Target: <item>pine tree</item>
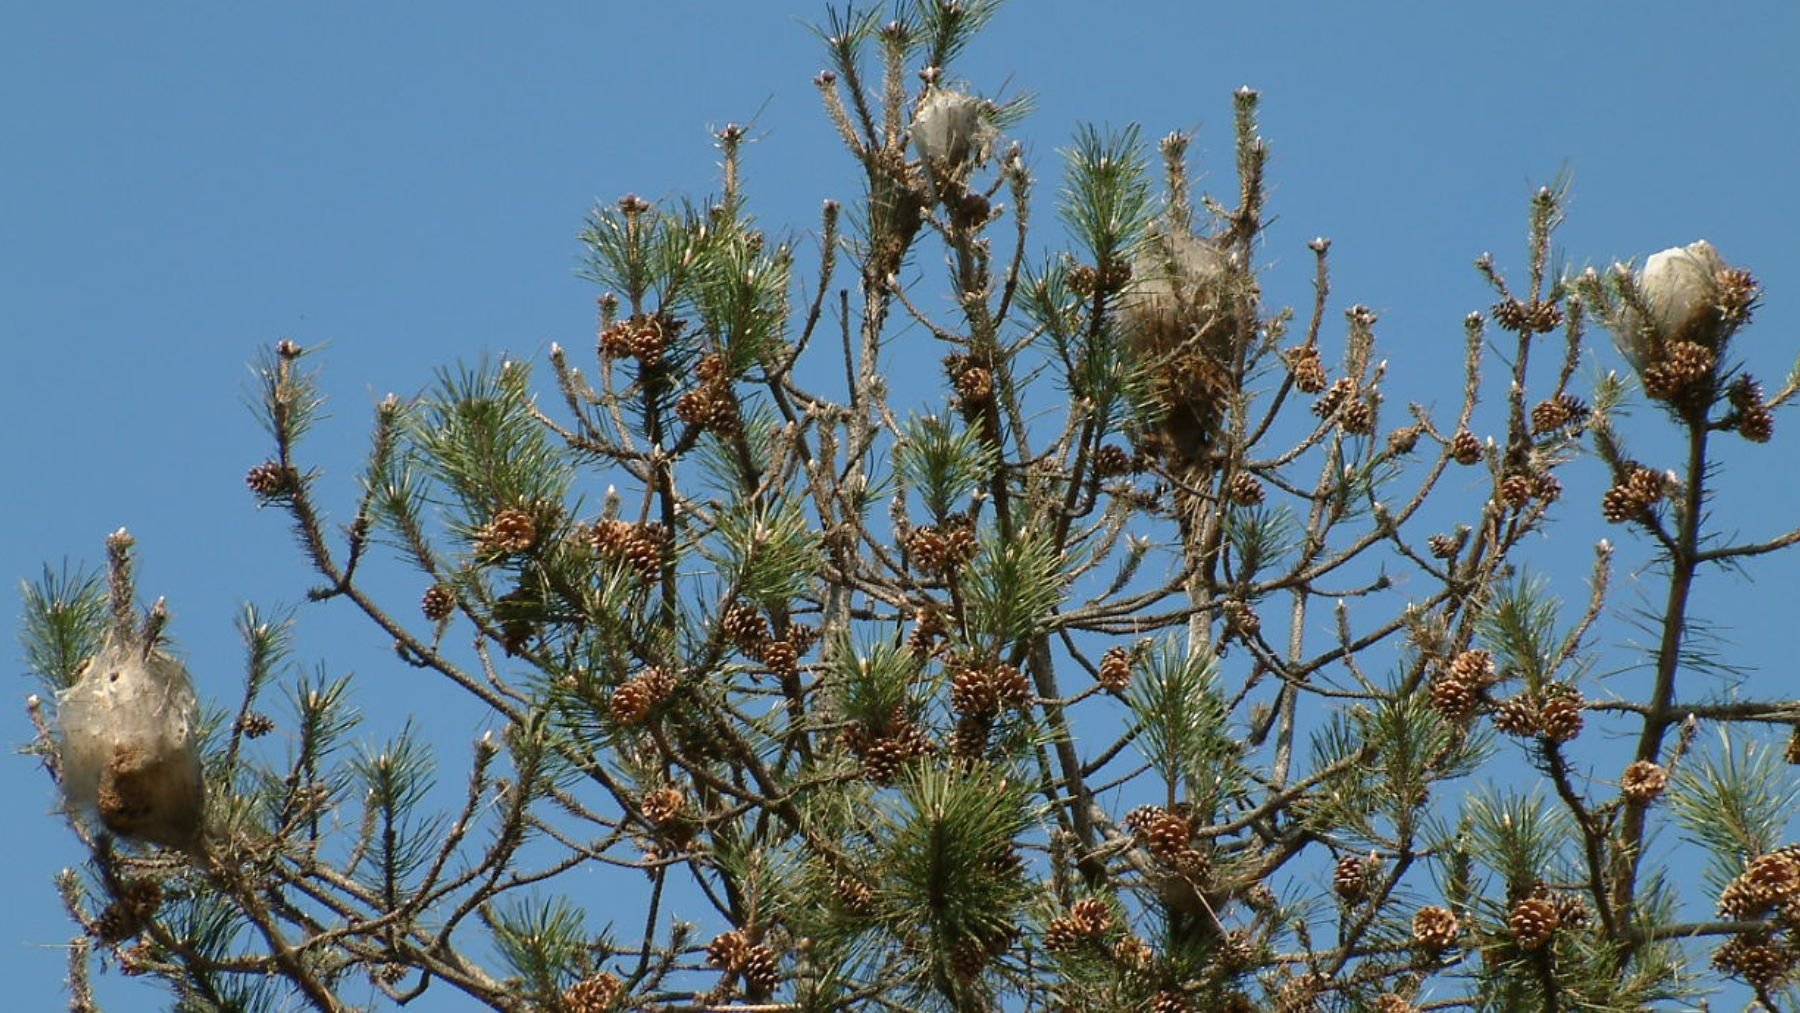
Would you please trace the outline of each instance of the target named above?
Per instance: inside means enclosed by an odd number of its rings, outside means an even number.
[[[1288,312],[1259,283],[1268,193],[1256,91],[1231,95],[1235,191],[1195,199],[1185,135],[1078,128],[1050,210],[1016,143],[1026,103],[993,101],[954,75],[997,0],[918,0],[894,20],[834,10],[819,31],[830,64],[816,86],[864,191],[855,208],[825,202],[813,242],[765,230],[740,185],[744,129],[717,131],[724,176],[716,200],[657,204],[630,195],[596,210],[581,233],[600,306],[593,351],[445,368],[427,395],[382,401],[349,523],[333,523],[304,442],[322,401],[310,351],[283,341],[255,364],[271,454],[245,477],[255,500],[288,515],[324,600],[346,601],[394,641],[402,663],[487,707],[492,730],[464,749],[436,747],[411,725],[383,747],[351,748],[353,684],[296,673],[293,616],[243,612],[244,693],[203,721],[204,808],[142,811],[120,737],[101,787],[72,775],[69,694],[106,676],[110,631],[159,656],[160,609],[139,630],[128,537],[115,536],[106,577],[47,573],[25,596],[28,665],[64,708],[33,701],[40,755],[63,788],[86,866],[58,882],[77,927],[70,984],[81,1009],[93,955],[164,984],[182,1009],[347,1008],[372,992],[400,1006],[436,983],[498,1010],[1183,1009],[1637,1009],[1704,996],[1729,976],[1775,1007],[1800,953],[1800,853],[1780,836],[1797,803],[1767,728],[1794,728],[1800,705],[1777,694],[1713,702],[1695,675],[1720,667],[1695,616],[1696,576],[1787,549],[1800,531],[1736,542],[1708,494],[1722,440],[1769,444],[1800,374],[1767,393],[1731,353],[1760,296],[1756,279],[1702,242],[1600,273],[1551,270],[1563,191],[1533,193],[1522,269],[1476,262],[1497,302],[1462,321],[1460,395],[1445,407],[1389,403],[1376,313],[1358,304],[1332,315],[1330,243],[1314,241],[1310,309]],[[1652,556],[1657,605],[1628,614],[1613,600],[1614,543],[1597,541],[1589,582],[1568,606],[1532,558],[1597,526]],[[1623,698],[1596,680],[1608,625],[1639,624],[1649,688]],[[589,911],[556,884],[575,873],[649,877],[648,911]],[[363,575],[389,565],[417,576],[409,598],[377,601]],[[1588,377],[1595,326],[1611,334],[1630,369]],[[929,382],[881,373],[896,344],[942,368]],[[467,785],[460,808],[428,811],[440,766]],[[1606,477],[1596,502],[1562,495],[1584,467]],[[1510,755],[1528,760],[1528,778],[1492,778]],[[1691,859],[1656,836],[1697,839]]]

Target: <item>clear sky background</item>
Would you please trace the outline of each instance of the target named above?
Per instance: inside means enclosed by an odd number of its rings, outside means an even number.
[[[821,198],[856,199],[857,174],[823,117],[810,79],[824,63],[806,23],[824,10],[805,2],[314,4],[9,3],[0,12],[0,578],[23,579],[64,558],[98,561],[105,533],[126,524],[140,537],[142,589],[172,603],[175,635],[206,695],[229,699],[242,672],[231,621],[239,602],[298,603],[309,583],[281,517],[256,510],[241,477],[267,450],[241,399],[256,346],[284,337],[319,346],[335,413],[311,442],[341,516],[374,401],[423,388],[435,366],[494,352],[540,357],[551,341],[591,349],[594,289],[575,277],[583,212],[632,190],[653,199],[716,189],[709,128],[755,118],[746,184],[753,208],[771,229],[812,230]],[[1264,292],[1270,304],[1306,304],[1312,235],[1334,238],[1336,310],[1358,301],[1376,308],[1399,399],[1454,400],[1463,316],[1494,301],[1469,263],[1485,250],[1522,272],[1526,197],[1567,169],[1574,195],[1558,245],[1570,264],[1601,264],[1705,237],[1767,284],[1767,302],[1739,350],[1773,387],[1800,346],[1799,7],[1779,0],[1748,4],[1158,3],[1015,0],[962,62],[959,75],[985,94],[1034,93],[1037,110],[1014,131],[1041,175],[1040,220],[1047,225],[1059,158],[1077,121],[1195,130],[1203,186],[1230,194],[1230,91],[1245,83],[1262,90],[1273,187]],[[68,935],[50,876],[80,858],[31,759],[1,762],[0,967],[8,1009],[58,1009]],[[337,605],[302,608],[300,656],[360,674],[359,700],[387,730],[408,710],[458,752],[480,729],[479,718],[388,655],[380,637]],[[1726,623],[1763,695],[1792,691],[1793,559],[1755,565],[1758,584],[1708,577],[1702,607]],[[1782,415],[1774,444],[1733,452],[1743,467],[1718,509],[1729,525],[1761,537],[1800,521],[1796,418]],[[1569,502],[1559,551],[1584,561],[1599,530],[1597,502]],[[0,741],[24,744],[26,679],[7,677]],[[101,991],[121,1009],[150,1008],[152,998],[113,977]],[[419,592],[406,573],[388,584],[401,603]]]

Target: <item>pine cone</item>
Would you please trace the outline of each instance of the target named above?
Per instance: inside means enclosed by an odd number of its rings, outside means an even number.
[[[1262,484],[1252,473],[1240,471],[1234,475],[1229,487],[1229,497],[1233,502],[1244,505],[1258,505],[1264,501],[1265,495]]]
[[[483,555],[502,555],[528,552],[536,543],[538,536],[537,524],[532,516],[523,510],[508,508],[497,512],[482,529],[477,536],[477,551]]]
[[[1639,466],[1634,467],[1603,496],[1602,511],[1606,520],[1613,523],[1620,523],[1637,518],[1663,498],[1665,489],[1663,477],[1652,470]]]
[[[1500,499],[1510,507],[1521,508],[1528,504],[1535,492],[1537,485],[1535,477],[1527,473],[1515,472],[1507,475],[1501,480],[1499,491]]]
[[[1150,1008],[1150,1013],[1194,1013],[1194,1008],[1182,992],[1173,990],[1164,990],[1158,992],[1153,999]]]
[[[1153,950],[1147,943],[1133,935],[1126,935],[1116,940],[1110,950],[1110,955],[1115,962],[1129,969],[1136,970],[1145,970],[1153,963],[1155,955]]]
[[[868,912],[874,903],[874,891],[860,880],[846,875],[839,875],[834,881],[834,890],[839,901],[847,911],[859,914]]]
[[[1428,687],[1433,709],[1450,721],[1461,722],[1473,716],[1481,701],[1482,687],[1450,672],[1443,672],[1434,677]]]
[[[1496,303],[1491,310],[1491,314],[1496,323],[1503,329],[1516,332],[1525,330],[1531,316],[1525,304],[1516,299],[1510,298]]]
[[[676,682],[674,675],[652,665],[614,690],[610,702],[610,710],[613,718],[621,724],[632,725],[642,722],[673,693]]]
[[[1369,435],[1374,431],[1377,419],[1375,407],[1368,398],[1357,397],[1350,400],[1343,406],[1339,419],[1339,423],[1344,432],[1354,435]]]
[[[1442,906],[1428,906],[1415,913],[1412,922],[1412,938],[1415,944],[1430,950],[1441,950],[1456,945],[1461,929],[1460,923],[1454,913]]]
[[[1116,646],[1107,650],[1102,657],[1098,668],[1097,681],[1105,688],[1115,693],[1122,692],[1129,686],[1132,676],[1130,653],[1126,648]]]
[[[1330,419],[1348,401],[1356,394],[1356,384],[1350,377],[1341,377],[1330,386],[1325,392],[1312,406],[1311,411],[1322,419]]]
[[[1094,473],[1101,478],[1119,477],[1129,473],[1132,469],[1131,457],[1123,448],[1113,444],[1101,445],[1095,455],[1094,462]]]
[[[998,709],[997,694],[986,670],[972,665],[958,668],[952,678],[951,691],[951,705],[958,714],[968,716],[982,716],[994,714]]]
[[[1530,694],[1522,693],[1498,702],[1492,714],[1492,721],[1495,729],[1505,734],[1522,737],[1536,736],[1540,730],[1540,705]]]
[[[1399,428],[1390,432],[1387,441],[1388,452],[1392,456],[1403,456],[1413,452],[1423,431],[1423,426],[1415,424]]]
[[[673,787],[665,787],[648,792],[643,798],[640,807],[646,819],[655,826],[663,827],[677,820],[681,815],[686,803],[685,797],[681,791]]]
[[[1361,900],[1367,893],[1370,860],[1360,856],[1347,856],[1337,861],[1333,878],[1333,888],[1339,897],[1350,903],[1355,903]]]
[[[1548,942],[1559,925],[1558,911],[1551,900],[1533,897],[1527,897],[1514,904],[1508,920],[1508,927],[1516,943],[1525,950],[1536,950]]]
[[[1473,434],[1466,430],[1459,430],[1452,438],[1450,446],[1452,459],[1462,465],[1473,465],[1481,460],[1483,447],[1480,440]]]
[[[1539,402],[1532,410],[1533,430],[1540,435],[1558,430],[1584,421],[1589,411],[1584,403],[1571,395],[1563,394],[1555,398]]]
[[[966,408],[985,403],[992,398],[994,392],[993,377],[990,370],[979,366],[968,366],[955,377],[954,382],[958,395]]]
[[[1570,741],[1577,737],[1583,728],[1582,697],[1570,687],[1552,686],[1545,689],[1539,715],[1540,732],[1548,740],[1558,743]]]
[[[1621,792],[1631,802],[1642,805],[1654,800],[1666,789],[1669,778],[1668,772],[1661,766],[1651,761],[1635,761],[1627,767],[1621,779]]]
[[[1103,935],[1111,929],[1113,922],[1112,911],[1104,901],[1094,898],[1084,898],[1071,905],[1069,917],[1081,932],[1094,938]]]
[[[1043,947],[1050,952],[1064,952],[1075,949],[1088,941],[1088,934],[1081,929],[1071,917],[1059,917],[1052,920],[1046,928],[1043,939]]]
[[[1030,683],[1022,672],[1015,666],[1009,663],[1000,663],[989,672],[989,680],[998,702],[1005,707],[1020,707],[1027,703],[1031,696]]]
[[[959,759],[972,762],[979,760],[986,755],[990,730],[990,719],[978,716],[964,716],[958,720],[954,730],[950,746],[951,754]]]
[[[1737,422],[1737,430],[1744,439],[1755,443],[1766,443],[1772,439],[1774,424],[1773,414],[1766,406],[1756,405],[1742,412]]]
[[[1562,485],[1559,479],[1551,473],[1546,471],[1533,476],[1532,496],[1547,503],[1557,501],[1562,496]]]
[[[1760,917],[1776,906],[1788,902],[1800,889],[1800,861],[1792,855],[1780,851],[1754,858],[1744,872],[1730,882],[1720,895],[1720,913],[1740,921]]]
[[[1222,610],[1225,620],[1225,635],[1247,641],[1259,634],[1261,627],[1260,618],[1247,602],[1231,598],[1222,605]]]
[[[1773,416],[1763,401],[1763,392],[1760,384],[1747,374],[1741,374],[1733,382],[1728,391],[1728,398],[1738,415],[1736,427],[1740,435],[1751,442],[1762,443],[1772,438]]]
[[[1307,345],[1288,349],[1284,356],[1297,388],[1303,393],[1314,394],[1324,391],[1329,381],[1325,368],[1315,346]]]
[[[1800,726],[1796,726],[1791,732],[1784,750],[1784,758],[1789,765],[1800,765]]]
[[[297,485],[297,477],[291,469],[284,468],[275,461],[266,461],[251,468],[246,475],[245,480],[246,486],[258,497],[265,500],[270,500],[292,492]]]
[[[1698,393],[1708,383],[1717,364],[1717,357],[1709,348],[1692,341],[1675,341],[1667,345],[1661,360],[1642,370],[1641,378],[1646,396],[1659,401],[1676,402]]]
[[[1490,652],[1484,649],[1475,648],[1460,652],[1452,661],[1450,667],[1450,672],[1460,678],[1484,688],[1496,680],[1496,669]]]
[[[760,658],[769,671],[778,676],[791,678],[799,673],[798,661],[799,653],[792,643],[784,640],[771,640],[761,646]]]
[[[442,622],[451,616],[456,603],[453,592],[445,584],[434,584],[423,593],[420,604],[423,615],[432,622]]]
[[[750,948],[747,936],[741,929],[734,929],[716,936],[707,947],[707,960],[709,965],[729,971],[735,971],[741,967]]]
[[[1435,558],[1444,559],[1450,559],[1454,557],[1459,549],[1460,543],[1458,539],[1451,535],[1439,533],[1431,535],[1427,540],[1427,545],[1431,553]]]
[[[737,647],[747,652],[755,652],[769,636],[768,623],[755,607],[746,602],[736,601],[726,608],[721,618],[721,631]]]
[[[1161,809],[1154,815],[1145,820],[1141,832],[1150,851],[1158,857],[1172,862],[1189,850],[1193,827],[1186,818]]]
[[[246,714],[235,723],[236,727],[245,737],[253,739],[262,737],[272,732],[276,726],[274,720],[266,714],[252,711]]]
[[[584,979],[571,986],[563,992],[562,1003],[567,1013],[610,1013],[623,994],[623,984],[619,978],[610,973],[602,973]]]
[[[747,996],[752,999],[766,998],[778,986],[780,977],[779,960],[773,950],[766,946],[758,944],[747,948],[740,963],[734,968],[742,977]]]
[[[1713,964],[1722,970],[1740,977],[1755,987],[1766,990],[1784,980],[1791,970],[1793,958],[1788,949],[1772,942],[1768,936],[1759,934],[1732,937],[1715,952]]]

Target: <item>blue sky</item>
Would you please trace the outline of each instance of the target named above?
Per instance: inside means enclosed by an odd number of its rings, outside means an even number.
[[[806,23],[824,12],[813,4],[664,2],[660,4],[431,5],[7,4],[0,48],[0,396],[0,576],[23,579],[64,558],[98,560],[104,534],[126,524],[140,537],[144,592],[170,598],[177,637],[205,693],[228,697],[241,669],[230,622],[239,601],[299,602],[308,583],[281,518],[256,511],[241,476],[266,450],[241,400],[255,347],[282,337],[320,345],[335,415],[312,439],[344,510],[373,402],[426,385],[435,366],[493,351],[540,357],[551,341],[588,348],[596,291],[575,277],[583,212],[631,190],[654,199],[715,189],[709,128],[755,118],[746,189],[765,225],[807,232],[824,197],[854,200],[857,177],[822,115],[810,79],[824,63]],[[1767,285],[1765,308],[1739,351],[1771,385],[1788,367],[1800,329],[1800,192],[1799,71],[1791,55],[1800,9],[1774,0],[1713,11],[1694,4],[1134,3],[1111,15],[1083,0],[1015,0],[963,60],[959,75],[987,94],[1034,93],[1037,110],[1013,131],[1038,169],[1045,225],[1061,147],[1078,121],[1195,130],[1202,186],[1230,192],[1229,93],[1244,83],[1262,90],[1273,187],[1264,294],[1271,304],[1304,304],[1312,235],[1334,238],[1334,304],[1374,306],[1401,398],[1449,399],[1464,314],[1494,301],[1469,263],[1485,249],[1522,271],[1526,196],[1565,169],[1574,182],[1569,222],[1558,242],[1568,262],[1601,264],[1705,237]],[[9,816],[0,969],[16,1009],[57,1006],[68,934],[49,877],[78,858],[29,759],[14,757],[0,769],[0,797]],[[374,633],[334,606],[302,609],[300,655],[362,674],[361,702],[381,717],[410,708],[420,693]],[[1703,589],[1749,665],[1781,678],[1794,563],[1780,557],[1758,566],[1759,584],[1712,577]],[[1799,458],[1779,426],[1775,443],[1733,454],[1744,465],[1720,514],[1747,534],[1767,535],[1794,523]],[[418,720],[455,744],[480,731],[474,714],[430,704]],[[24,743],[26,679],[15,679],[0,711],[0,740]],[[1585,559],[1596,510],[1575,516],[1565,551]],[[134,994],[112,979],[102,996]],[[417,594],[401,573],[394,594]]]

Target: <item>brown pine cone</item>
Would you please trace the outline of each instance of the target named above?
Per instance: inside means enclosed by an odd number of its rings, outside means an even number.
[[[1438,533],[1430,536],[1427,541],[1428,549],[1435,558],[1444,559],[1450,559],[1455,556],[1460,546],[1459,540],[1454,536],[1448,534]]]
[[[680,817],[686,803],[685,797],[681,791],[673,787],[665,787],[648,792],[643,798],[640,807],[646,819],[651,823],[659,827],[672,823]]]
[[[1452,438],[1450,446],[1452,459],[1462,465],[1473,465],[1481,460],[1483,447],[1481,441],[1472,433],[1466,430],[1459,430]]]
[[[1669,778],[1667,770],[1655,762],[1639,760],[1629,765],[1622,776],[1620,785],[1622,794],[1631,802],[1641,805],[1646,804],[1658,797],[1666,789]]]
[[[1532,409],[1532,420],[1534,431],[1540,435],[1584,422],[1590,410],[1583,402],[1571,395],[1564,394],[1554,398],[1540,402]]]
[[[1082,932],[1089,936],[1097,937],[1103,935],[1110,930],[1113,924],[1112,911],[1105,902],[1096,898],[1084,898],[1071,905],[1069,917]]]
[[[968,366],[955,377],[954,383],[958,394],[965,406],[971,406],[983,403],[992,398],[994,390],[992,373],[988,369],[978,366]]]
[[[1414,450],[1423,431],[1423,426],[1415,424],[1399,428],[1390,432],[1387,440],[1388,452],[1393,456],[1403,456],[1409,454]]]
[[[1516,943],[1525,950],[1536,950],[1548,942],[1559,925],[1558,911],[1554,903],[1547,899],[1528,896],[1514,904],[1508,920],[1508,927]]]
[[[972,665],[965,665],[958,668],[951,680],[951,705],[957,714],[967,716],[984,716],[996,713],[999,707],[995,689],[987,671],[983,668]]]
[[[1261,627],[1260,617],[1246,601],[1232,599],[1227,601],[1221,606],[1225,621],[1225,632],[1227,637],[1235,637],[1247,641],[1259,634]]]
[[[1432,678],[1428,688],[1432,708],[1448,720],[1456,722],[1464,721],[1473,716],[1481,701],[1482,687],[1450,672],[1443,672]]]
[[[707,961],[709,965],[730,971],[735,971],[741,967],[750,948],[747,936],[742,929],[734,929],[716,936],[707,947]]]
[[[1132,469],[1131,457],[1123,448],[1113,444],[1105,444],[1100,447],[1094,456],[1094,469],[1097,476],[1101,478],[1119,477],[1129,473]]]
[[[761,661],[774,675],[791,678],[799,672],[798,661],[799,653],[791,642],[783,640],[772,640],[762,645],[760,653]]]
[[[253,711],[246,714],[236,722],[236,726],[245,737],[253,739],[262,737],[272,732],[276,726],[274,720],[266,714]]]
[[[533,517],[523,510],[509,508],[498,511],[481,530],[477,538],[477,551],[484,555],[501,555],[527,552],[536,544],[538,537],[537,524]]]
[[[754,606],[745,601],[735,601],[726,608],[721,618],[721,630],[731,643],[747,653],[757,650],[770,635],[767,622]]]
[[[748,947],[739,965],[735,968],[742,977],[747,997],[754,999],[766,998],[778,986],[780,978],[779,960],[773,950],[764,945],[759,944]]]
[[[1329,419],[1356,394],[1356,384],[1350,377],[1341,377],[1330,386],[1325,392],[1311,407],[1312,412],[1322,419]]]
[[[1155,955],[1154,950],[1144,940],[1132,935],[1125,935],[1115,941],[1109,952],[1114,962],[1133,970],[1145,970],[1153,963]]]
[[[1369,859],[1359,856],[1346,856],[1338,861],[1334,870],[1333,887],[1338,896],[1351,903],[1359,901],[1366,895],[1371,864]]]
[[[1102,657],[1098,668],[1097,679],[1101,686],[1115,693],[1124,691],[1130,684],[1132,676],[1130,653],[1126,648],[1116,646],[1108,649]]]
[[[1448,909],[1440,906],[1428,906],[1415,913],[1412,922],[1412,938],[1415,944],[1430,950],[1440,950],[1455,946],[1461,931],[1460,923],[1455,914]]]
[[[1714,952],[1713,964],[1722,970],[1737,975],[1755,987],[1765,990],[1783,981],[1792,969],[1793,957],[1788,949],[1775,943],[1765,934],[1734,936]]]
[[[1540,732],[1540,704],[1528,694],[1522,693],[1498,702],[1491,716],[1494,728],[1505,734],[1522,737],[1533,737]]]
[[[1566,686],[1550,686],[1545,689],[1538,719],[1541,734],[1548,740],[1558,743],[1570,741],[1577,737],[1583,728],[1582,699],[1578,692]]]
[[[1791,733],[1784,750],[1784,758],[1789,765],[1800,765],[1800,726],[1796,726]]]
[[[1047,925],[1043,940],[1043,947],[1050,952],[1064,952],[1075,949],[1088,941],[1089,935],[1070,917],[1059,917],[1054,919]]]
[[[641,723],[673,693],[676,681],[673,675],[652,665],[617,688],[610,698],[610,710],[614,719],[622,724],[631,725]]]
[[[1244,505],[1258,505],[1264,501],[1265,495],[1262,483],[1251,473],[1240,471],[1234,475],[1229,488],[1229,497],[1233,502]]]
[[[1324,390],[1329,382],[1327,374],[1316,347],[1309,345],[1289,349],[1283,354],[1293,378],[1295,386],[1303,393],[1316,394]]]
[[[1344,432],[1354,435],[1369,435],[1374,431],[1377,419],[1376,409],[1368,398],[1358,397],[1350,400],[1343,406],[1339,419],[1339,423]]]
[[[571,986],[562,993],[562,1004],[568,1013],[610,1013],[623,994],[623,984],[619,978],[610,973],[601,973],[584,979]]]
[[[1528,504],[1536,491],[1537,485],[1535,477],[1527,473],[1515,472],[1507,475],[1501,480],[1499,488],[1499,498],[1510,507],[1521,508]]]
[[[958,759],[973,762],[986,756],[990,731],[990,718],[976,716],[965,716],[958,719],[954,730],[949,748],[952,755]]]
[[[999,704],[1005,707],[1020,707],[1027,703],[1031,696],[1031,688],[1028,679],[1017,667],[1009,663],[1000,663],[989,672],[989,680]]]
[[[1532,496],[1545,502],[1554,502],[1561,498],[1562,490],[1562,485],[1559,479],[1551,473],[1546,471],[1532,476],[1533,480]]]
[[[420,607],[424,617],[433,622],[442,622],[450,617],[456,604],[455,596],[448,586],[441,584],[434,584],[425,591],[421,598]]]
[[[246,486],[258,497],[266,500],[273,499],[293,491],[298,483],[292,470],[283,468],[276,461],[266,461],[251,468],[246,475],[245,480]]]
[[[1174,990],[1164,990],[1158,992],[1153,999],[1150,1008],[1150,1013],[1194,1013],[1194,1007],[1182,992]]]
[[[1491,309],[1491,316],[1502,329],[1517,332],[1525,330],[1531,315],[1526,305],[1517,299],[1509,298],[1496,303]]]
[[[1722,915],[1741,920],[1759,917],[1777,905],[1786,903],[1800,891],[1800,860],[1792,854],[1780,851],[1757,857],[1751,861],[1744,872],[1730,882],[1720,895],[1720,911]]]
[[[847,911],[854,913],[866,913],[872,906],[875,898],[873,890],[859,879],[845,875],[839,875],[834,881],[834,888],[837,899]]]
[[[1703,345],[1690,341],[1676,341],[1668,344],[1660,361],[1648,366],[1642,371],[1641,378],[1646,396],[1658,401],[1676,401],[1704,386],[1709,381],[1717,363],[1717,356]]]

